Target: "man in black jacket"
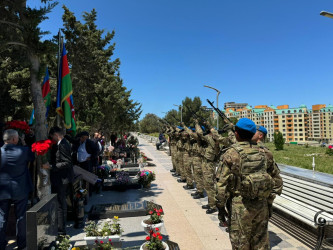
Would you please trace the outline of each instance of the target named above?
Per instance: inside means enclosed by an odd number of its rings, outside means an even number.
[[[73,171],[72,161],[71,154],[71,147],[67,140],[64,138],[62,129],[58,127],[52,127],[49,133],[50,137],[57,143],[52,147],[51,156],[51,172],[50,176],[52,193],[56,193],[58,201],[58,233],[65,235],[66,231],[67,208],[66,197],[74,176]]]

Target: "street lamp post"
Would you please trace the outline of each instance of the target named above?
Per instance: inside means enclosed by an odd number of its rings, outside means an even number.
[[[182,110],[183,106],[182,105],[178,105],[174,104],[174,106],[176,106],[181,109],[181,123],[182,121]]]
[[[320,14],[321,15],[326,17],[333,18],[333,13],[332,13],[325,11],[321,11]]]
[[[219,95],[221,92],[217,89],[213,87],[206,85],[203,86],[214,90],[217,92],[216,103],[218,109],[218,99]],[[217,114],[217,131],[219,128],[219,117]]]

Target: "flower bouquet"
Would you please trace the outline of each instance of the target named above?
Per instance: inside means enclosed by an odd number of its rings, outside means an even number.
[[[119,222],[119,218],[118,216],[114,216],[114,218],[110,219],[105,219],[107,220],[103,223],[99,225],[92,221],[87,222],[87,224],[84,229],[84,233],[85,231],[86,235],[84,238],[88,244],[93,244],[96,240],[101,241],[107,242],[110,238],[113,242],[118,242],[120,241],[120,237],[123,231]]]
[[[104,179],[108,178],[110,170],[111,169],[107,166],[98,166],[97,169],[96,174],[99,178],[103,180]]]
[[[158,209],[154,208],[154,209],[149,211],[150,216],[148,219],[142,220],[141,224],[144,228],[144,230],[148,235],[150,232],[151,231],[156,232],[155,229],[158,228],[162,227],[163,225],[164,224],[162,219],[163,209]]]
[[[140,250],[167,250],[169,249],[168,245],[164,242],[162,241],[163,237],[160,233],[159,230],[159,228],[155,228],[155,232],[151,230],[149,233],[149,236],[146,237],[146,241],[140,248]]]
[[[151,183],[151,182],[155,180],[155,173],[149,170],[141,170],[138,174],[138,183],[142,185],[145,189],[146,188],[150,187]]]
[[[117,183],[121,185],[125,185],[129,183],[130,181],[129,173],[125,171],[117,171],[116,173],[116,177]]]
[[[109,240],[105,242],[101,240],[102,241],[95,240],[95,245],[97,248],[95,249],[107,250],[111,250],[113,248],[113,244],[111,239],[107,239]]]
[[[37,156],[44,156],[50,149],[53,144],[55,144],[52,140],[46,139],[48,140],[41,140],[36,142],[32,144],[31,150],[37,154]]]
[[[6,129],[13,129],[17,130],[20,135],[25,134],[30,134],[31,132],[31,130],[28,124],[24,121],[20,121],[14,120],[15,121],[10,121],[6,123]]]

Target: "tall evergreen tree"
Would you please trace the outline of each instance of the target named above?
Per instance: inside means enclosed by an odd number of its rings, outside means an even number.
[[[79,130],[81,125],[91,129],[102,129],[107,133],[118,130],[120,126],[123,130],[130,130],[134,123],[139,117],[141,113],[141,105],[130,99],[131,90],[128,91],[124,86],[119,71],[120,63],[120,59],[111,60],[115,48],[115,44],[111,43],[115,33],[114,31],[105,33],[104,30],[98,29],[95,23],[97,18],[97,13],[94,8],[91,12],[85,12],[83,15],[83,23],[77,20],[74,14],[67,7],[63,6],[64,12],[63,18],[64,26],[63,31],[67,42],[66,47],[68,51],[68,58],[71,65],[71,73],[73,85],[73,95],[75,103],[76,113]]]
[[[51,0],[41,0],[45,5],[39,8],[32,8],[27,5],[26,0],[8,0],[0,2],[0,13],[1,21],[0,34],[1,42],[0,47],[2,51],[10,52],[15,50],[15,55],[8,55],[8,60],[18,61],[18,67],[13,73],[18,71],[22,72],[29,67],[30,86],[30,90],[35,112],[35,132],[36,140],[47,139],[47,132],[45,114],[46,110],[42,96],[41,87],[41,80],[44,69],[41,68],[41,58],[45,55],[52,52],[53,44],[48,40],[42,41],[42,36],[48,32],[40,31],[39,24],[47,18],[46,14],[50,12],[55,6],[58,3]],[[39,194],[40,198],[50,193],[50,186],[48,185],[39,185]],[[15,95],[20,95],[15,87],[11,87],[12,94],[9,92],[11,99],[15,99]],[[26,100],[26,92],[21,96],[17,96],[16,100]],[[41,159],[37,158],[37,168],[41,168]],[[24,77],[25,81],[29,75],[26,71]],[[40,181],[43,176],[39,175]],[[23,84],[21,88],[25,87]],[[43,182],[39,181],[40,184]]]

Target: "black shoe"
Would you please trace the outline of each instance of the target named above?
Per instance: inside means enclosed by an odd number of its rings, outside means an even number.
[[[202,209],[210,209],[210,207],[207,203],[207,205],[204,205],[203,204]]]
[[[180,183],[185,183],[186,181],[186,179],[178,179],[176,180]]]
[[[171,169],[170,172],[176,172],[176,170],[175,169]]]
[[[196,192],[191,194],[191,196],[196,196],[198,194],[197,190]]]
[[[177,173],[173,173],[175,174],[172,174],[172,176],[177,177],[181,176]]]
[[[197,199],[204,198],[204,195],[199,193],[197,193],[194,197],[193,195],[193,199]]]
[[[214,213],[218,211],[217,208],[211,208],[207,210],[206,213],[206,214],[210,214]]]
[[[194,188],[193,186],[186,185],[182,187],[186,190],[190,190]]]
[[[221,227],[228,227],[227,223],[225,222],[220,222],[219,225]]]

